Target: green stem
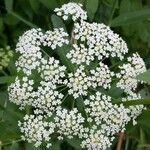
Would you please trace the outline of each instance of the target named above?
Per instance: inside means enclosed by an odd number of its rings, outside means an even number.
[[[111,22],[113,18],[115,11],[118,0],[114,0],[114,3],[113,4],[111,13],[108,23],[109,27],[111,24]]]
[[[67,93],[64,98],[63,97],[62,103],[65,101],[69,94]]]
[[[21,142],[22,140],[23,139],[20,139],[6,143],[0,145],[0,146],[4,146],[9,145],[15,143]]]

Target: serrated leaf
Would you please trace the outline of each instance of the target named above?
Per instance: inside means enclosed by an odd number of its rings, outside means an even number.
[[[142,10],[130,12],[124,13],[120,15],[112,20],[111,25],[112,27],[119,26],[127,25],[140,22],[141,21],[142,21],[146,20],[150,18],[150,9],[144,9],[146,10]]]
[[[145,72],[137,76],[137,79],[148,83],[149,85],[150,83],[150,69]]]
[[[87,13],[90,20],[94,20],[93,19],[98,8],[99,2],[99,0],[87,0],[86,5]]]

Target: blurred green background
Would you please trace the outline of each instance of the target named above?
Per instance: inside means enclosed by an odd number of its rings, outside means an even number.
[[[0,149],[9,150],[39,150],[31,145],[20,141],[20,134],[17,125],[18,120],[24,116],[24,112],[19,111],[18,107],[8,101],[7,87],[14,79],[16,75],[15,64],[15,58],[17,57],[14,50],[19,36],[25,31],[31,28],[35,27],[39,27],[45,29],[45,30],[52,29],[54,20],[56,19],[53,11],[55,7],[60,7],[62,4],[70,2],[69,0],[0,0],[0,48],[3,48],[3,53],[0,49],[0,114]],[[117,33],[121,35],[123,39],[127,42],[130,52],[128,53],[138,52],[144,60],[146,64],[147,68],[150,68],[150,0],[74,0],[74,2],[78,2],[83,4],[84,9],[87,10],[89,18],[88,19],[89,22],[96,22],[100,23],[102,22],[109,26]],[[128,125],[126,133],[123,142],[123,150],[150,150],[150,112],[149,107],[138,119],[138,125],[134,127]],[[54,150],[58,150],[62,149],[67,150],[79,149],[78,141],[74,140],[61,143],[54,141],[54,146],[50,149]],[[150,89],[149,85],[145,85],[141,91],[144,96],[149,96]],[[116,145],[116,141],[114,144],[110,149],[115,149]],[[66,28],[69,28],[69,24],[66,23]],[[10,46],[10,49],[7,47]],[[8,57],[8,53],[10,54]],[[42,149],[42,147],[38,149]]]

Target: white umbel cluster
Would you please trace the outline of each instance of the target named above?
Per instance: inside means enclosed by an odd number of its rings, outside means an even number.
[[[18,77],[16,78],[14,83],[10,83],[12,84],[8,87],[9,95],[9,100],[17,105],[21,106],[20,107],[20,109],[21,109],[28,104],[29,105],[31,105],[32,101],[33,86],[34,82],[33,80],[29,80],[27,77],[23,77],[22,81],[20,81]]]
[[[99,87],[103,87],[105,89],[109,89],[111,86],[112,77],[114,76],[114,73],[109,70],[108,66],[103,63],[100,62],[98,66],[98,67],[95,68],[95,70],[90,70],[91,76],[90,76],[92,83],[92,87],[94,88]]]
[[[58,107],[56,113],[56,117],[54,118],[56,127],[58,128],[57,133],[59,133],[58,139],[62,140],[64,136],[70,139],[74,137],[75,136],[81,136],[80,134],[83,129],[84,118],[82,117],[81,112],[80,114],[76,108],[72,109],[74,110],[69,111],[65,109],[63,109],[60,107]]]
[[[73,47],[73,49],[66,55],[68,59],[70,59],[72,63],[79,64],[77,65],[84,63],[88,65],[90,64],[90,62],[94,60],[94,55],[93,57],[94,51],[93,49],[88,49],[82,44],[81,43],[79,47],[77,44],[74,44]]]
[[[146,68],[144,62],[140,56],[137,53],[135,54],[132,55],[134,56],[128,57],[128,62],[130,63],[124,64],[121,66],[119,66],[120,70],[120,72],[116,74],[116,77],[120,79],[118,83],[117,82],[117,87],[119,87],[124,90],[127,94],[132,95],[135,91],[138,85],[139,81],[136,79],[137,75],[146,71]]]
[[[68,20],[69,17],[71,17],[73,21],[77,21],[78,19],[85,20],[87,19],[87,14],[81,7],[83,6],[80,4],[78,4],[71,2],[70,3],[62,5],[62,6],[61,8],[57,8],[54,10],[57,14],[57,15],[62,17],[64,20]]]
[[[51,138],[50,137],[52,133],[54,133],[55,124],[50,122],[50,123],[46,121],[44,121],[44,117],[40,115],[39,116],[29,115],[25,115],[24,120],[24,122],[20,122],[20,120],[18,124],[19,126],[21,131],[24,135],[22,137],[23,140],[27,140],[30,143],[34,142],[36,147],[40,146],[42,144],[43,140],[47,142],[48,144],[47,143],[48,148],[50,146],[49,142]]]
[[[110,147],[112,142],[114,138],[115,137],[110,138],[107,136],[106,136],[104,132],[106,132],[102,129],[97,129],[97,127],[96,126],[92,126],[90,130],[86,129],[85,129],[83,141],[82,140],[81,147],[84,148],[85,148],[89,150],[105,150],[109,147]]]
[[[72,95],[73,95],[74,98],[77,98],[83,95],[84,96],[88,95],[87,94],[87,92],[88,88],[92,85],[91,84],[89,76],[87,76],[84,70],[85,69],[84,66],[79,66],[79,67],[74,74],[72,73],[70,73],[68,74],[69,80],[67,84],[67,87],[69,87],[68,93]]]
[[[124,56],[128,51],[127,45],[126,44],[120,36],[119,38],[119,35],[115,33],[107,26],[103,24],[93,23],[89,23],[85,21],[81,21],[80,23],[75,23],[74,32],[75,36],[74,37],[75,39],[87,44],[89,49],[93,49],[94,51],[94,55],[98,57],[99,60],[102,60],[103,57],[110,57],[108,56],[114,57],[118,57],[121,61],[124,57]]]
[[[66,67],[64,66],[60,66],[60,62],[59,61],[54,59],[54,57],[49,57],[49,59],[48,60],[42,59],[41,60],[41,64],[39,68],[38,69],[39,74],[40,72],[41,78],[45,81],[49,81],[53,83],[54,84],[61,84],[63,82],[62,79],[63,78],[65,77],[65,73]]]
[[[55,11],[59,16],[66,20],[70,18],[75,22],[71,33],[67,33],[63,28],[56,28],[52,31],[43,31],[40,29],[32,29],[26,32],[20,37],[15,51],[21,54],[16,62],[18,76],[14,82],[8,87],[9,97],[10,101],[20,106],[21,109],[28,108],[28,114],[23,119],[23,121],[19,121],[19,126],[21,131],[23,140],[34,143],[37,148],[39,146],[45,142],[48,149],[51,145],[51,139],[54,138],[61,140],[76,138],[80,139],[82,148],[90,150],[105,150],[110,147],[117,133],[121,131],[125,131],[126,125],[131,121],[136,125],[136,119],[142,112],[142,110],[146,108],[142,105],[125,107],[122,102],[137,99],[141,99],[141,96],[135,93],[139,83],[144,83],[137,80],[136,76],[146,71],[145,63],[141,57],[136,53],[132,56],[127,58],[127,63],[123,63],[123,61],[119,67],[114,64],[112,60],[113,58],[117,61],[122,61],[128,52],[128,49],[126,43],[119,35],[115,33],[107,26],[101,23],[89,23],[86,21],[87,17],[86,12],[82,9],[81,5],[71,2],[72,3],[65,4],[60,8],[56,8]],[[116,99],[111,96],[110,88],[118,87],[122,89],[124,97],[119,104],[116,104]],[[69,49],[65,49],[64,45],[68,45]]]

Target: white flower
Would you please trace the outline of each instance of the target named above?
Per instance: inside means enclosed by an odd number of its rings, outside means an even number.
[[[90,62],[94,60],[94,51],[93,49],[89,49],[85,48],[86,47],[82,44],[80,44],[79,48],[77,44],[74,44],[73,47],[73,49],[66,55],[68,59],[70,59],[72,63],[80,64],[82,63],[86,63],[88,66]]]
[[[114,73],[109,70],[108,66],[100,62],[98,67],[95,68],[97,69],[90,70],[90,72],[91,76],[90,76],[93,88],[95,88],[99,86],[104,88],[105,89],[109,88],[111,87],[110,83],[111,84],[112,77],[114,76]]]
[[[65,20],[68,20],[68,17],[72,16],[71,17],[73,21],[77,21],[78,19],[85,20],[87,19],[87,14],[81,7],[83,6],[80,4],[78,4],[71,2],[70,3],[62,5],[62,6],[61,8],[57,8],[54,10],[57,14],[59,16],[63,16],[61,17]]]
[[[129,110],[127,109],[122,105],[116,105],[112,104],[111,99],[111,97],[105,95],[100,93],[101,92],[96,92],[96,94],[95,95],[91,95],[89,98],[84,101],[85,106],[86,106],[85,110],[88,116],[88,121],[91,122],[95,122],[93,123],[99,126],[102,126],[105,130],[105,134],[109,136],[109,135],[113,135],[121,130],[123,130],[125,129],[125,125],[130,121],[130,117],[128,116]],[[104,123],[105,126],[103,126]],[[102,123],[103,121],[103,124]]]
[[[29,80],[27,77],[23,77],[22,81],[20,81],[18,77],[16,78],[14,83],[10,83],[12,84],[8,87],[9,96],[9,100],[14,103],[18,105],[20,105],[21,110],[23,108],[25,108],[23,107],[27,105],[31,105],[31,104],[33,100],[32,91],[33,93],[33,86],[34,82],[33,80]]]
[[[107,26],[101,23],[89,23],[85,21],[87,17],[86,12],[81,8],[81,4],[71,3],[65,4],[60,8],[56,8],[55,12],[65,20],[71,19],[75,22],[71,33],[66,33],[63,28],[55,28],[51,31],[43,31],[40,29],[32,29],[27,31],[20,37],[15,50],[21,54],[16,63],[18,74],[18,76],[15,81],[8,87],[9,97],[10,101],[20,106],[22,110],[25,106],[30,106],[31,110],[28,115],[23,118],[23,122],[19,122],[19,126],[21,131],[23,140],[27,140],[29,143],[33,142],[36,147],[40,146],[41,144],[45,143],[48,149],[51,145],[51,137],[57,137],[59,141],[68,138],[78,138],[82,140],[81,145],[82,148],[90,150],[106,150],[111,145],[115,135],[120,131],[124,131],[127,123],[132,120],[134,125],[136,123],[136,119],[142,112],[146,108],[142,105],[125,107],[122,102],[141,98],[141,96],[135,94],[138,84],[143,82],[137,80],[136,76],[146,71],[145,63],[139,55],[140,54],[135,53],[130,57],[127,58],[127,64],[122,61],[121,66],[110,69],[112,63],[111,59],[123,60],[126,53],[128,53],[128,48],[124,40],[115,33]],[[115,98],[111,98],[111,88],[115,89],[114,85],[122,89],[125,96],[119,104],[116,104]],[[64,65],[68,62],[67,66],[72,64],[72,72],[68,72],[69,69]],[[69,44],[70,49],[61,48],[57,51],[59,47],[66,45],[64,44]],[[115,71],[119,72],[115,76]],[[46,46],[46,50],[42,47]],[[82,108],[79,110],[80,104]],[[57,49],[56,52],[52,50]]]
[[[37,52],[37,53],[30,54],[29,52],[29,54],[27,53],[22,54],[18,59],[16,62],[17,69],[18,73],[19,71],[23,71],[26,75],[31,75],[33,70],[38,69],[38,66],[39,68],[41,62],[40,62],[42,57],[42,53],[41,52]]]
[[[41,43],[41,42],[43,38],[43,34],[40,28],[38,29],[34,29],[34,28],[32,29],[27,31],[20,37],[18,42],[16,46],[16,51],[22,54],[24,54],[29,53],[27,54],[35,53],[39,51],[40,51],[39,45],[40,47]]]
[[[125,64],[124,64],[121,66],[119,66],[120,70],[120,73],[116,74],[117,78],[119,78],[120,79],[118,83],[117,82],[117,87],[120,87],[122,89],[128,94],[132,95],[136,89],[138,85],[139,82],[143,83],[142,82],[136,79],[136,76],[146,71],[146,68],[143,60],[137,53],[135,54],[134,52],[133,56],[127,58],[127,59],[129,63]]]
[[[128,62],[131,63],[131,64],[135,71],[136,75],[138,75],[146,71],[146,67],[144,62],[142,58],[140,57],[138,53],[133,53],[133,55],[132,56],[127,58]]]
[[[91,82],[89,77],[88,77],[84,71],[84,67],[83,66],[79,66],[79,67],[74,74],[72,73],[70,73],[68,74],[69,80],[67,84],[67,87],[69,87],[68,93],[72,95],[73,95],[74,98],[77,98],[83,95],[87,95],[87,91],[90,86],[91,86]]]
[[[112,144],[112,140],[113,142],[114,137],[110,138],[107,136],[105,136],[105,134],[103,130],[104,129],[97,129],[97,127],[96,126],[92,126],[90,130],[85,130],[85,131],[82,143],[81,142],[81,147],[84,148],[88,150],[105,150],[111,146]]]
[[[25,115],[24,120],[24,122],[20,122],[19,120],[18,125],[19,126],[21,131],[24,135],[22,137],[23,140],[27,140],[30,144],[32,142],[36,143],[34,145],[37,147],[41,145],[43,141],[47,142],[49,147],[49,145],[48,141],[49,142],[51,138],[50,137],[51,134],[54,133],[55,124],[50,122],[44,121],[45,118],[42,116],[41,115],[37,116],[33,115]]]
[[[136,74],[134,68],[130,65],[132,64],[124,64],[121,66],[119,66],[120,70],[121,68],[120,73],[116,74],[117,78],[118,78],[120,79],[118,83],[117,82],[117,87],[119,87],[125,91],[126,93],[131,94],[132,94],[133,91],[137,88],[138,82],[136,78]]]
[[[43,58],[41,60],[41,64],[38,68],[38,72],[41,74],[41,78],[45,80],[45,81],[49,81],[54,84],[61,84],[63,82],[62,79],[63,77],[64,79],[65,75],[66,67],[64,66],[60,66],[60,62],[59,61],[54,59],[54,57],[49,57],[49,59],[47,60]]]
[[[94,23],[90,23],[83,21],[79,22],[81,23],[75,23],[74,31],[75,37],[76,40],[80,40],[86,43],[88,47],[88,49],[94,49],[94,53],[98,58],[100,60],[104,57],[110,57],[108,56],[114,57],[118,57],[121,61],[124,57],[124,56],[128,51],[128,49],[126,43],[120,38],[118,34],[114,33],[109,27],[101,23],[102,24]]]
[[[46,112],[47,115],[50,116],[54,113],[56,109],[61,103],[62,97],[63,99],[63,94],[59,93],[56,89],[56,85],[55,87],[51,82],[41,82],[40,86],[38,87],[37,91],[34,92],[34,96],[35,98],[33,102],[32,101],[32,106],[37,109],[38,109],[39,112],[42,113]],[[36,111],[37,113],[37,110]],[[42,111],[39,111],[40,110]]]
[[[128,108],[130,111],[130,118],[132,119],[133,123],[133,125],[136,125],[137,123],[136,118],[141,114],[144,109],[145,109],[147,108],[143,106],[145,105],[136,105],[134,106],[129,106]],[[134,93],[132,95],[125,97],[127,98],[122,98],[122,100],[123,102],[131,100],[134,100],[141,99],[141,96]]]
[[[74,109],[70,111],[66,109],[62,109],[61,107],[58,107],[56,113],[56,117],[54,118],[55,122],[55,124],[58,130],[57,129],[57,133],[59,133],[59,137],[57,138],[62,139],[63,139],[64,136],[70,139],[74,137],[72,136],[81,136],[80,133],[83,129],[84,118],[82,116],[75,107]]]
[[[46,31],[44,35],[43,36],[43,42],[42,42],[44,46],[47,46],[53,48],[51,49],[55,49],[58,47],[56,46],[61,47],[65,44],[68,44],[69,43],[68,38],[67,40],[68,35],[64,30],[63,28],[55,28],[54,31]]]

